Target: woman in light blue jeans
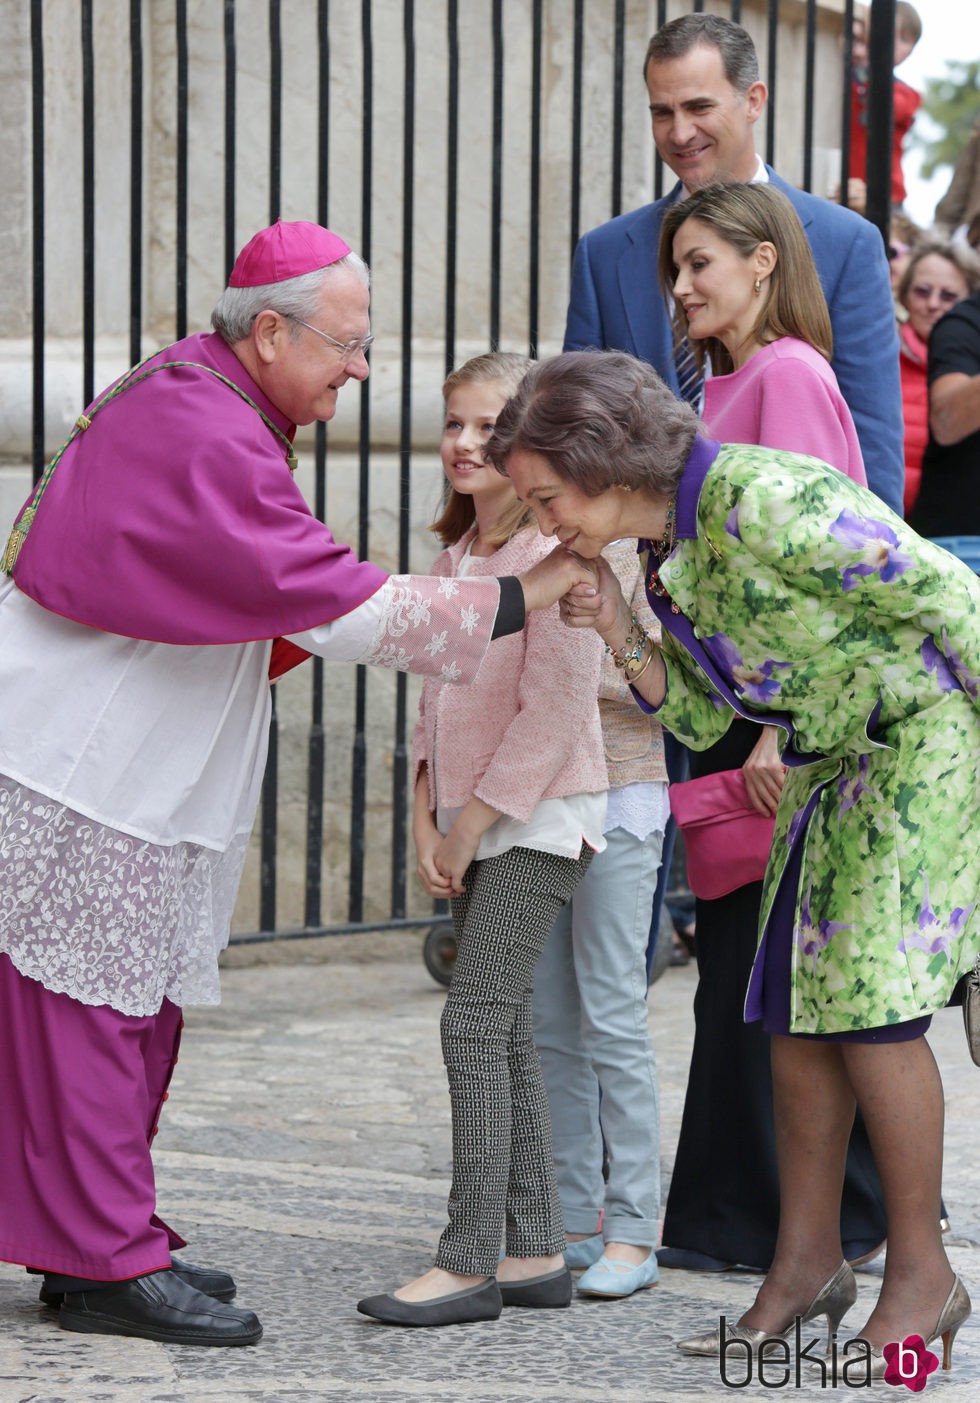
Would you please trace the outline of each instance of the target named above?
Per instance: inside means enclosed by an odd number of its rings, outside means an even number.
[[[606,850],[597,856],[553,927],[536,970],[534,993],[534,1035],[549,1097],[558,1184],[571,1268],[587,1268],[578,1284],[580,1294],[619,1298],[656,1283],[660,1208],[659,1103],[655,1059],[647,1022],[647,952],[653,899],[669,809],[661,727],[636,705],[612,657],[605,658],[598,699],[611,787],[605,828]],[[645,629],[659,629],[646,604],[635,540],[616,542],[604,550]],[[603,1178],[603,1142],[609,1159],[608,1182]]]

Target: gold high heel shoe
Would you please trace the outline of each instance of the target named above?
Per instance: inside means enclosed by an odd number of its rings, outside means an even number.
[[[972,1312],[971,1300],[959,1276],[954,1276],[954,1282],[932,1333],[924,1342],[926,1347],[938,1338],[942,1338],[943,1350],[942,1366],[944,1370],[951,1370],[952,1345],[957,1332]],[[882,1352],[871,1347],[870,1352],[870,1379],[883,1379],[889,1364]]]
[[[802,1325],[819,1316],[826,1316],[828,1325],[828,1352],[834,1334],[844,1316],[853,1305],[857,1296],[857,1288],[852,1268],[843,1260],[836,1272],[824,1285],[800,1318]],[[726,1324],[725,1333],[728,1341],[738,1340],[748,1343],[751,1349],[765,1341],[787,1337],[795,1323],[795,1315],[781,1331],[768,1331],[746,1326]],[[716,1330],[678,1342],[676,1348],[689,1355],[716,1356],[720,1354],[721,1339],[720,1330]]]

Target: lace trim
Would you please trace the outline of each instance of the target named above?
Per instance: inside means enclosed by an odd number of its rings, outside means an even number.
[[[248,834],[237,835],[224,853],[186,842],[164,847],[98,823],[0,774],[0,946],[21,973],[86,1005],[107,1005],[132,1017],[156,1014],[165,996],[179,1006],[220,1002],[217,956],[226,943],[248,844]]]

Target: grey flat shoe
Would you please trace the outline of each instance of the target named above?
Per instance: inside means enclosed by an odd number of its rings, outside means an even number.
[[[404,1301],[390,1292],[363,1299],[357,1303],[357,1311],[385,1323],[411,1327],[430,1327],[498,1319],[502,1309],[501,1293],[494,1277],[485,1282],[424,1302]]]
[[[564,1308],[570,1305],[573,1291],[571,1273],[566,1265],[555,1270],[529,1279],[514,1281],[498,1281],[503,1307],[520,1306],[534,1308]]]

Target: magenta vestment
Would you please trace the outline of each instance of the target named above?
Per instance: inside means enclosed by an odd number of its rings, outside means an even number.
[[[170,1252],[186,1242],[156,1216],[153,1166],[148,1152],[176,1059],[182,1024],[180,1009],[166,999],[157,1015],[135,1018],[108,1007],[89,1007],[20,975],[5,954],[0,954],[0,999],[6,1015],[0,1024],[0,1142],[3,1152],[3,1217],[15,1235],[9,1243],[0,1239],[0,1258],[64,1275],[120,1280],[170,1266]]]
[[[381,588],[388,575],[372,564],[360,561],[313,516],[286,465],[287,443],[295,428],[264,395],[223,340],[214,333],[189,336],[143,363],[142,372],[162,362],[195,362],[235,382],[280,432],[281,438],[243,398],[210,371],[193,367],[158,370],[98,409],[64,454],[46,488],[14,569],[16,585],[48,610],[103,631],[151,641],[193,645],[245,642],[305,631],[349,613]]]

